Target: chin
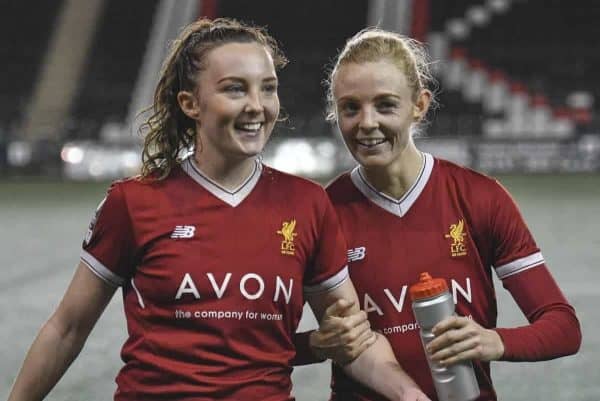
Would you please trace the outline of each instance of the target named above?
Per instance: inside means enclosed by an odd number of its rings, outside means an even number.
[[[261,138],[261,139],[256,138],[256,140],[248,141],[237,141],[238,143],[236,145],[238,153],[245,155],[249,157],[262,153],[263,150],[266,144],[265,140]]]
[[[383,167],[388,165],[391,161],[389,155],[380,154],[372,155],[367,155],[358,153],[354,153],[354,159],[362,166],[367,167]]]
[[[240,148],[239,148],[237,153],[241,156],[247,158],[254,157],[262,153],[264,148],[264,146],[245,146]]]

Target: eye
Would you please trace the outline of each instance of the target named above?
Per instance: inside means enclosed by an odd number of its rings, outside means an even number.
[[[238,95],[242,94],[245,90],[245,87],[241,84],[236,83],[234,84],[230,84],[226,86],[225,85],[224,91],[230,94],[234,95]]]
[[[277,92],[278,86],[276,83],[268,83],[263,85],[263,91],[269,94],[272,94]]]
[[[398,106],[397,102],[396,102],[389,100],[384,100],[377,103],[377,108],[379,112],[384,113],[388,113],[394,111]]]
[[[346,102],[339,105],[338,106],[338,110],[341,115],[347,116],[351,116],[356,114],[360,109],[359,105],[355,103],[351,102]]]

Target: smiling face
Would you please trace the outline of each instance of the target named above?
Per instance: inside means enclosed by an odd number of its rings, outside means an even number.
[[[194,93],[180,92],[178,96],[179,104],[186,115],[196,121],[196,159],[206,162],[217,159],[227,162],[245,160],[254,157],[262,151],[272,131],[278,116],[280,106],[277,91],[277,78],[272,56],[265,47],[256,43],[228,43],[215,48],[207,54],[205,67],[199,74]]]
[[[412,141],[410,130],[412,124],[418,122],[426,113],[431,95],[428,91],[422,90],[415,96],[407,81],[405,74],[392,62],[383,59],[379,61],[358,63],[350,62],[339,66],[332,81],[334,98],[338,125],[348,149],[356,160],[364,167],[385,167],[400,162],[402,154]]]

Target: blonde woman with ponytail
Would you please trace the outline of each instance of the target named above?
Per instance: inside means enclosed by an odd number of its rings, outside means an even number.
[[[481,392],[476,401],[493,401],[497,399],[490,373],[490,361],[535,361],[551,359],[576,353],[581,343],[581,330],[575,311],[562,294],[512,197],[495,179],[418,150],[413,138],[434,99],[426,54],[419,42],[393,32],[369,27],[350,38],[336,59],[330,74],[328,92],[329,118],[336,122],[345,144],[357,163],[355,168],[337,178],[328,186],[327,191],[337,213],[348,245],[350,275],[372,328],[382,333],[389,341],[398,360],[423,391],[433,400],[438,400],[425,352],[440,369],[458,362],[472,361]],[[453,292],[457,315],[441,322],[433,328],[434,337],[423,350],[407,289],[418,281],[421,272],[445,279]],[[331,323],[309,334],[299,335],[295,341],[327,356],[334,352],[352,354],[353,347],[329,347],[329,338],[348,338],[353,326]],[[499,277],[530,323],[520,327],[496,328],[497,316],[493,274]],[[385,398],[358,382],[334,365],[331,401],[379,401]]]

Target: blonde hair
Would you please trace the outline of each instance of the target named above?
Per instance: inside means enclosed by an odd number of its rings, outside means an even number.
[[[327,94],[327,119],[331,121],[336,120],[337,117],[333,92],[333,84],[336,74],[341,66],[352,63],[363,63],[387,60],[395,64],[400,71],[404,73],[413,95],[413,101],[415,101],[423,89],[430,89],[430,86],[435,86],[435,80],[430,73],[428,56],[422,44],[417,40],[392,32],[373,27],[369,27],[359,32],[349,39],[335,60],[326,80]]]
[[[152,114],[140,128],[141,133],[146,132],[142,154],[142,178],[152,177],[159,180],[164,179],[178,163],[181,152],[192,148],[196,142],[195,121],[184,114],[177,100],[177,96],[180,91],[194,91],[197,86],[196,80],[198,73],[206,67],[207,54],[215,48],[230,43],[256,43],[265,47],[271,53],[276,70],[280,70],[287,64],[287,60],[275,40],[263,28],[246,25],[235,20],[226,18],[212,19],[201,19],[186,26],[172,43],[161,70],[159,80],[155,90],[153,103],[147,110],[151,110]]]

